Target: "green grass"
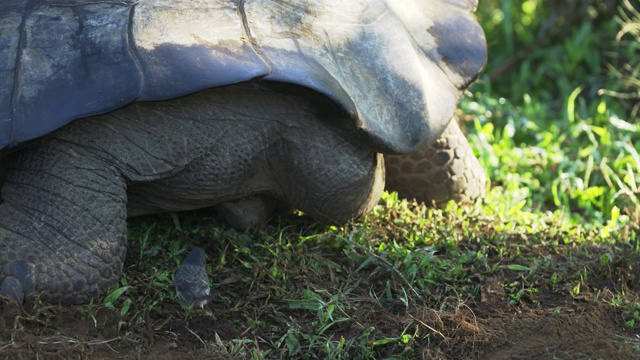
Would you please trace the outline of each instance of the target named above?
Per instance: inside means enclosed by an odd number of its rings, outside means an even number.
[[[480,8],[480,17],[489,21],[485,25],[490,45],[497,38],[508,45],[503,49],[498,47],[490,48],[490,59],[485,76],[469,91],[469,96],[461,102],[461,110],[475,119],[470,138],[478,151],[481,162],[495,185],[527,201],[523,205],[533,213],[547,210],[564,212],[572,225],[602,229],[604,237],[619,224],[638,220],[640,171],[640,157],[637,146],[640,142],[640,129],[628,105],[613,97],[597,95],[606,91],[613,93],[638,92],[640,87],[630,81],[619,83],[619,72],[610,72],[612,66],[623,71],[629,64],[634,69],[623,77],[632,79],[640,68],[637,63],[638,38],[618,44],[614,42],[620,29],[618,22],[611,18],[596,29],[582,18],[569,28],[569,33],[554,39],[554,34],[548,33],[536,42],[529,35],[541,32],[536,27],[550,10],[548,4],[540,1],[525,1],[516,19],[513,13],[519,9],[507,0],[501,5],[511,4],[508,17],[500,8]],[[515,56],[519,59],[509,70],[504,70],[504,63]],[[489,77],[497,69],[503,70],[494,80]],[[625,16],[634,13],[620,9]],[[531,12],[537,9],[540,13],[533,17]],[[513,48],[523,49],[518,56]],[[635,35],[631,29],[624,36]],[[496,56],[491,50],[503,52]],[[625,60],[637,62],[621,64]]]
[[[170,215],[152,217],[132,226],[132,243],[145,236],[152,220],[151,242],[166,243],[157,248],[169,249],[162,253],[149,246],[139,254],[132,248],[134,258],[116,296],[108,296],[105,305],[116,307],[124,327],[137,321],[147,312],[159,317],[184,317],[165,269],[175,269],[179,257],[196,244],[204,245],[210,255],[208,270],[213,282],[213,313],[201,312],[189,313],[186,317],[227,318],[243,335],[229,340],[222,331],[202,331],[214,338],[202,341],[212,352],[243,358],[382,358],[393,355],[399,358],[415,358],[426,352],[434,356],[441,352],[452,358],[473,352],[474,348],[491,339],[476,322],[473,306],[481,302],[483,285],[493,279],[503,287],[502,303],[512,309],[552,305],[559,314],[572,310],[556,303],[556,297],[606,304],[631,332],[640,330],[638,312],[640,299],[634,284],[639,280],[640,244],[632,229],[627,241],[614,230],[610,238],[602,238],[597,231],[584,231],[559,223],[551,216],[541,216],[509,226],[500,217],[528,217],[531,212],[520,210],[486,214],[496,203],[486,203],[474,209],[451,205],[448,209],[438,210],[398,199],[395,194],[385,194],[375,212],[362,222],[340,228],[320,226],[306,219],[284,218],[268,226],[243,233],[224,227],[218,218],[205,211],[179,215],[183,229],[178,231]],[[142,304],[135,313],[128,312],[127,301]],[[129,297],[119,294],[123,286],[132,289]],[[191,232],[184,230],[193,227],[199,231]]]
[[[344,359],[465,357],[490,343],[493,335],[478,311],[498,301],[502,312],[552,308],[553,314],[571,313],[579,304],[604,305],[630,336],[640,333],[640,243],[638,239],[640,215],[640,128],[636,116],[640,87],[638,80],[639,17],[631,8],[616,9],[617,17],[596,12],[572,18],[548,1],[483,1],[477,10],[489,41],[489,60],[486,71],[461,103],[459,116],[468,122],[469,138],[492,184],[484,200],[465,208],[451,203],[444,209],[433,209],[385,194],[372,214],[361,221],[344,227],[322,226],[305,217],[287,216],[262,227],[241,232],[229,228],[208,211],[147,217],[131,222],[127,272],[120,285],[99,305],[90,305],[87,313],[95,313],[97,307],[114,307],[120,315],[119,326],[125,329],[149,315],[156,319],[184,316],[173,291],[172,272],[194,245],[205,246],[209,257],[208,270],[213,282],[211,311],[187,313],[186,318],[223,319],[238,332],[225,332],[215,327],[197,334],[204,348],[214,354],[243,358],[309,358]],[[564,32],[549,26],[548,19],[554,11],[563,16]],[[499,290],[495,298],[487,297],[492,286]]]

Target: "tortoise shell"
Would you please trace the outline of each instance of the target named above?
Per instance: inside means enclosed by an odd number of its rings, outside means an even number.
[[[448,124],[462,92],[482,71],[486,58],[486,43],[483,32],[473,16],[475,0],[308,0],[126,0],[114,2],[87,0],[20,0],[0,3],[0,153],[45,135],[77,119],[114,110],[133,102],[167,100],[209,88],[250,81],[268,81],[294,84],[312,89],[330,98],[350,115],[351,127],[366,134],[374,150],[390,153],[406,153],[433,141]]]

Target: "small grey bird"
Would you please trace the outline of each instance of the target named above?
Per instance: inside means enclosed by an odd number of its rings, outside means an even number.
[[[195,306],[202,308],[210,299],[210,283],[206,271],[206,258],[204,250],[200,247],[194,247],[182,264],[174,273],[174,282],[177,294],[180,299],[186,307]]]

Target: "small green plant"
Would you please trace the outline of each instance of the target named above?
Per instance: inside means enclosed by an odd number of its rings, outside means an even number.
[[[640,301],[633,301],[624,308],[623,313],[623,317],[625,321],[625,326],[631,329],[636,330],[640,330]]]

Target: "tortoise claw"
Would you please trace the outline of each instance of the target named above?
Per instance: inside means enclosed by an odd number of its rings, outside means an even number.
[[[12,276],[7,276],[0,285],[0,308],[4,308],[9,304],[13,302],[20,304],[24,303],[25,295],[23,284],[16,277]]]
[[[14,301],[18,304],[23,304],[29,287],[32,282],[30,279],[31,272],[29,264],[23,260],[18,260],[8,266],[9,271],[7,275],[0,284],[0,308],[2,308]]]

